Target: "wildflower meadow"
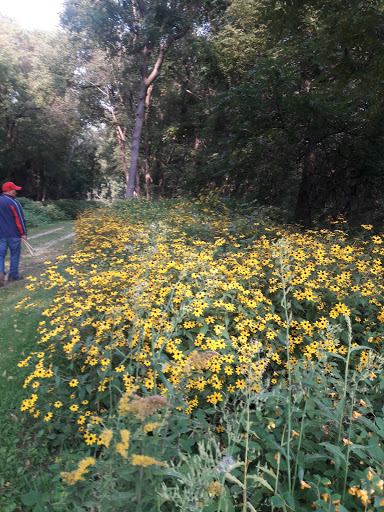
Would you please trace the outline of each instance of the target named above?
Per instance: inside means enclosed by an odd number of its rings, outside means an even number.
[[[238,204],[237,209],[214,197],[195,200],[129,201],[83,212],[76,222],[76,239],[71,251],[45,263],[43,275],[29,279],[26,297],[16,306],[20,312],[40,306],[34,298],[37,290],[54,291],[52,302],[42,312],[35,349],[20,360],[19,370],[24,376],[24,398],[19,408],[42,428],[52,455],[50,470],[55,492],[43,504],[36,496],[31,511],[205,511],[225,512],[268,511],[384,511],[384,353],[384,236],[369,224],[353,230],[340,218],[321,228],[306,231],[273,222],[267,214]]]

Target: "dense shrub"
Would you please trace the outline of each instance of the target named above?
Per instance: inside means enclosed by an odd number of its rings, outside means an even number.
[[[82,213],[87,210],[96,209],[101,207],[105,207],[105,204],[100,201],[76,200],[66,199],[61,199],[54,201],[47,201],[47,206],[53,205],[62,212],[64,213],[67,219],[75,219]]]
[[[36,202],[31,200],[27,198],[18,198],[18,200],[22,205],[28,228],[33,227],[37,227],[41,225],[47,224],[59,220],[64,220],[67,218],[64,212],[57,208],[54,203],[48,204],[40,202]]]
[[[44,202],[34,201],[30,199],[21,197],[17,199],[22,205],[27,224],[27,227],[37,227],[41,225],[48,224],[60,220],[71,220],[76,219],[78,215],[88,209],[97,208],[104,205],[101,203],[96,201],[66,200],[48,201]]]

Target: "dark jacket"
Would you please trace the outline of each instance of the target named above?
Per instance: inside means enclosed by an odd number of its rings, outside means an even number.
[[[22,208],[19,202],[11,196],[3,193],[0,197],[0,238],[16,238],[26,234],[25,220]]]

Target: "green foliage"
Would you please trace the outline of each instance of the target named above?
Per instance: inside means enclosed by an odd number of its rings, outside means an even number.
[[[27,228],[36,227],[56,221],[61,220],[70,220],[75,219],[86,210],[100,207],[102,203],[95,201],[85,201],[65,199],[62,200],[41,202],[32,200],[27,198],[22,197],[17,199],[21,203],[27,223]]]
[[[287,511],[305,512],[315,502],[318,510],[335,512],[345,510],[358,512],[367,504],[369,511],[379,510],[384,497],[383,479],[384,450],[383,408],[380,397],[384,379],[372,379],[369,369],[363,372],[348,368],[344,376],[331,355],[324,353],[320,360],[310,365],[299,363],[295,368],[291,389],[283,377],[272,389],[267,378],[264,388],[257,393],[252,392],[253,383],[249,381],[245,391],[239,391],[219,408],[199,409],[191,420],[172,406],[166,415],[160,411],[140,419],[133,413],[110,417],[108,425],[99,424],[95,429],[101,437],[109,432],[111,439],[98,457],[95,450],[84,453],[83,457],[96,457],[86,471],[82,471],[77,455],[71,462],[58,462],[49,468],[56,474],[64,467],[66,471],[61,473],[65,486],[55,477],[56,497],[50,496],[51,504],[56,511],[78,510],[83,506],[106,512],[113,502],[115,512],[126,510],[127,504],[139,510],[171,512],[175,510],[193,512],[262,510],[270,506]],[[42,502],[36,491],[27,495],[33,504]],[[384,367],[384,359],[381,355],[376,362],[378,371]],[[129,434],[125,449],[122,439]],[[139,462],[134,458],[141,455]]]
[[[383,497],[383,368],[382,235],[372,235],[368,224],[353,242],[342,230],[323,230],[299,233],[253,215],[251,210],[236,214],[216,198],[189,203],[178,201],[116,203],[112,209],[85,214],[77,223],[79,245],[74,255],[60,257],[29,290],[57,289],[57,294],[39,326],[40,344],[19,365],[29,368],[25,386],[31,388],[21,407],[37,418],[44,436],[60,459],[50,468],[56,491],[44,494],[45,505],[57,510],[107,510],[111,499],[118,511],[128,503],[138,510],[236,511],[280,509],[303,512],[316,503],[319,510],[359,511],[366,504],[368,510],[379,510]],[[32,507],[41,507],[43,480],[23,498]]]
[[[61,500],[53,504],[56,511],[77,510],[81,504],[107,511],[112,506],[116,512],[126,510],[127,505],[133,507],[138,511],[155,510],[173,511],[178,499],[167,496],[169,489],[165,487],[165,482],[178,482],[178,490],[183,493],[183,501],[178,503],[177,509],[188,511],[201,509],[199,502],[212,502],[209,493],[209,485],[215,476],[218,457],[217,448],[209,443],[190,441],[185,437],[191,432],[190,422],[186,416],[172,408],[161,412],[162,405],[158,405],[158,410],[150,415],[145,411],[145,400],[156,400],[156,396],[145,399],[135,398],[142,403],[143,411],[134,413],[122,413],[117,417],[111,417],[107,425],[99,424],[96,430],[107,445],[103,450],[102,455],[87,468],[86,475],[81,470],[81,463],[69,464],[66,472],[60,473],[66,484]],[[57,470],[63,465],[57,464],[51,468]],[[180,450],[187,450],[180,460]],[[192,469],[194,479],[187,468]],[[172,460],[177,461],[177,465],[172,465]],[[164,487],[163,495],[158,491]],[[186,493],[190,498],[186,499]]]
[[[65,196],[84,198],[96,178],[98,166],[95,160],[96,150],[92,140],[92,135],[83,124],[77,106],[77,100],[73,94],[68,94],[69,84],[73,84],[73,74],[77,65],[76,49],[69,41],[65,33],[35,32],[26,32],[6,18],[0,17],[0,46],[8,50],[0,55],[1,96],[0,103],[0,176],[2,182],[11,180],[20,183],[28,197],[40,200],[49,198],[54,199]]]
[[[27,220],[28,227],[35,227],[52,222],[56,220],[63,220],[67,218],[65,212],[56,207],[54,203],[49,204],[49,205],[44,202],[35,202],[30,199],[21,197],[23,198],[18,198],[18,200],[21,204],[23,208],[24,214]]]
[[[87,210],[91,210],[103,207],[103,203],[99,201],[78,200],[64,199],[60,199],[55,201],[46,201],[46,207],[49,208],[50,206],[64,214],[66,219],[71,219],[75,220],[78,216],[82,214]]]
[[[321,3],[299,2],[291,4],[274,2],[234,0],[222,18],[221,28],[214,39],[218,65],[230,85],[226,90],[218,80],[219,95],[212,116],[222,122],[207,134],[209,142],[199,176],[202,181],[228,186],[232,193],[258,199],[262,204],[277,205],[288,210],[292,219],[306,223],[327,213],[334,215],[341,212],[359,218],[374,210],[379,220],[382,216],[383,166],[382,152],[383,124],[377,110],[383,96],[383,84],[377,72],[383,65],[383,46],[376,41],[383,39],[383,12],[380,2],[352,2],[346,16],[342,2]],[[214,165],[218,168],[216,174],[211,173]]]
[[[1,355],[0,370],[0,429],[2,433],[2,440],[0,448],[0,510],[6,512],[16,512],[20,510],[32,510],[32,508],[25,508],[21,500],[21,495],[29,493],[34,481],[39,487],[39,492],[45,492],[50,486],[43,476],[47,468],[52,462],[52,454],[44,432],[35,422],[21,414],[19,404],[23,391],[23,380],[26,375],[17,366],[21,354],[26,353],[34,347],[36,340],[36,330],[41,319],[41,310],[53,300],[53,295],[45,291],[35,296],[40,305],[32,311],[23,312],[15,310],[16,304],[25,297],[25,289],[21,282],[1,289],[1,303],[0,320],[2,328],[0,334],[0,351]],[[29,266],[28,272],[41,273],[40,263],[35,263],[36,268]]]

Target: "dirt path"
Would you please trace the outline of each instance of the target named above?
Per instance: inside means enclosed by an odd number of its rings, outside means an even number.
[[[75,236],[74,232],[65,235],[49,242],[40,246],[34,247],[36,246],[32,247],[35,249],[36,255],[40,252],[45,250],[53,246],[62,241]]]
[[[72,242],[75,235],[73,229],[74,225],[74,221],[62,221],[46,227],[43,229],[33,229],[26,239],[35,251],[34,256],[29,253],[26,247],[22,244],[22,251],[20,263],[20,271],[24,276],[31,275],[38,275],[43,272],[46,266],[43,262],[53,260],[58,256],[65,253]],[[48,228],[52,225],[52,229]]]
[[[47,235],[53,233],[57,231],[62,230],[64,229],[63,225],[62,227],[56,228],[51,230],[36,234],[33,235],[28,237],[28,239],[32,239]]]

